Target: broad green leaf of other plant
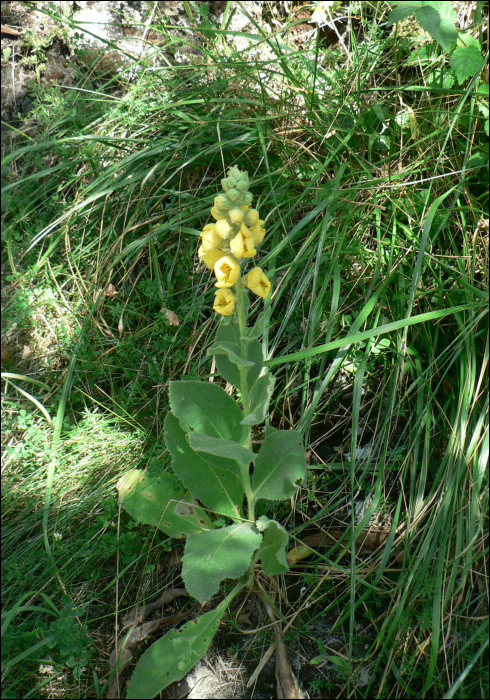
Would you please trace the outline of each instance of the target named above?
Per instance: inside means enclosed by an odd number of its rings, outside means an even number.
[[[416,19],[422,28],[444,49],[447,53],[456,42],[458,37],[458,33],[454,23],[456,17],[450,2],[438,1],[420,2],[402,2],[390,3],[394,8],[388,19],[387,24],[389,26],[401,21],[414,14]]]
[[[246,522],[204,533],[197,536],[190,536],[186,541],[182,563],[182,577],[189,594],[202,603],[210,598],[218,591],[220,583],[226,579],[236,579],[243,575],[250,565],[253,554],[260,546],[262,537],[251,523]]]
[[[441,1],[443,2],[430,2],[424,3],[423,7],[416,11],[415,16],[421,27],[442,47],[447,53],[456,42],[458,37],[458,32],[454,24],[456,17],[450,2]]]
[[[405,19],[415,13],[415,11],[423,5],[423,2],[409,1],[403,2],[389,2],[393,9],[387,21],[387,25],[390,26]]]
[[[292,429],[291,431],[277,431],[267,436],[263,443],[256,459],[252,486],[255,499],[282,500],[293,496],[304,481],[306,476],[306,458],[301,435]]]
[[[451,69],[458,82],[460,85],[466,80],[474,75],[482,66],[483,61],[481,51],[479,47],[472,44],[468,46],[456,48],[452,54],[449,61]]]
[[[239,464],[235,461],[209,455],[204,456],[196,453],[188,444],[187,435],[174,415],[170,412],[165,419],[165,442],[172,457],[172,467],[175,473],[192,495],[199,500],[212,511],[233,518],[240,517],[242,510],[244,491],[241,481]]]
[[[179,538],[211,530],[214,526],[205,511],[197,505],[191,495],[174,476],[163,470],[163,466],[157,472],[155,462],[151,469],[146,472],[135,469],[122,476],[117,485],[121,506],[137,521],[157,528],[164,532],[170,537]]]

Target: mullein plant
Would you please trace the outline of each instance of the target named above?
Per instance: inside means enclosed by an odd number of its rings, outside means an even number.
[[[214,356],[217,370],[224,380],[237,388],[241,406],[214,381],[172,381],[169,385],[170,410],[165,420],[165,440],[171,459],[170,470],[155,458],[145,471],[133,470],[119,479],[118,488],[121,506],[138,521],[158,528],[171,538],[185,538],[182,575],[188,594],[203,604],[217,593],[223,580],[234,580],[234,585],[218,606],[163,636],[142,655],[129,684],[127,698],[152,698],[172,682],[181,680],[205,654],[229,604],[242,589],[253,582],[254,573],[258,567],[269,577],[287,572],[288,533],[280,523],[265,516],[256,517],[256,503],[261,500],[277,501],[291,498],[306,479],[306,458],[301,435],[293,430],[268,430],[258,452],[253,450],[252,429],[266,420],[275,380],[264,366],[261,338],[268,315],[261,311],[252,327],[248,327],[249,292],[265,300],[271,292],[271,283],[260,267],[255,266],[244,275],[241,270],[256,254],[265,237],[264,223],[252,205],[248,175],[234,166],[222,182],[223,192],[216,197],[211,212],[214,222],[206,225],[200,234],[199,258],[216,276],[213,310],[223,317],[214,341],[207,351],[209,356]]]

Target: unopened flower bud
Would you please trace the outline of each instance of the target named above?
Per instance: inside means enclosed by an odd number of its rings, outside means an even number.
[[[227,212],[217,208],[215,205],[211,210],[211,215],[212,215],[214,219],[219,220],[225,218],[227,214]]]
[[[215,225],[215,230],[222,240],[227,237],[231,231],[231,226],[226,219],[219,219]]]
[[[245,223],[249,226],[256,224],[259,219],[259,214],[257,210],[253,209],[248,209],[248,210],[245,215],[244,219]]]
[[[228,215],[232,223],[239,223],[243,220],[244,216],[244,212],[240,209],[234,208],[229,211]]]

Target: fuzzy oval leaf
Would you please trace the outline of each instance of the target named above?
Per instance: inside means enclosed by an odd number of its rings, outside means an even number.
[[[273,520],[270,520],[263,531],[263,540],[259,552],[263,570],[266,575],[271,576],[284,573],[289,570],[286,553],[289,539],[289,535],[282,525]]]
[[[151,471],[133,470],[122,476],[117,485],[121,506],[137,521],[157,528],[164,532],[170,537],[179,538],[213,529],[213,524],[203,509],[197,506],[192,497],[176,477],[161,469],[157,472],[154,465]]]
[[[154,698],[171,683],[182,679],[206,653],[212,640],[218,629],[219,622],[227,607],[220,606],[215,610],[210,611],[186,623],[178,629],[172,629],[143,653],[133,673],[126,697],[134,700]]]
[[[306,457],[301,436],[297,431],[276,431],[266,437],[256,458],[253,480],[253,491],[256,499],[281,500],[294,496],[298,487],[304,482],[306,475]]]
[[[263,334],[264,328],[267,321],[270,315],[270,306],[268,311],[259,313],[256,321],[253,327],[248,331],[247,336],[250,339],[256,339],[260,338]]]
[[[194,381],[178,381],[170,383],[169,389],[170,403],[173,414],[178,418],[183,429],[187,432],[192,430],[200,434],[241,442],[243,438],[244,430],[240,423],[244,416],[236,402],[220,387],[214,383]]]
[[[262,344],[257,340],[252,338],[247,344],[247,359],[253,361],[254,365],[247,370],[247,380],[249,389],[251,389],[261,373],[263,366]]]
[[[235,460],[240,464],[247,465],[254,461],[256,456],[253,452],[237,442],[212,437],[205,435],[200,435],[196,433],[190,433],[188,436],[189,443],[192,450],[226,458],[230,460]]]
[[[244,367],[248,368],[253,366],[253,362],[242,358],[240,355],[240,349],[233,343],[223,341],[219,341],[210,346],[207,351],[207,355],[223,355],[227,356],[230,362],[238,367]]]
[[[260,343],[257,340],[253,339],[247,342],[247,360],[253,362],[252,366],[248,367],[247,374],[247,381],[249,389],[251,388],[259,376],[263,366],[262,348]],[[225,380],[234,386],[239,387],[241,379],[238,366],[230,361],[226,355],[215,355],[216,366],[219,373]],[[233,322],[227,325],[220,325],[216,337],[216,343],[228,343],[234,346],[234,351],[236,355],[241,356],[240,341],[240,333],[238,324]]]
[[[240,386],[240,373],[237,366],[230,362],[227,356],[223,355],[216,355],[215,359],[218,372],[226,381],[234,386]],[[233,321],[227,325],[221,324],[216,335],[216,342],[224,342],[229,343],[235,347],[235,351],[239,356],[240,352],[240,334],[238,324]]]
[[[242,523],[189,537],[186,541],[182,563],[182,577],[189,594],[202,603],[212,597],[218,590],[221,582],[226,579],[236,579],[243,575],[249,566],[252,556],[261,544],[262,537],[255,529],[251,523]]]
[[[261,423],[265,420],[268,410],[275,383],[275,378],[272,374],[267,373],[256,380],[250,392],[250,413],[242,421],[242,425],[256,425]]]
[[[192,495],[213,511],[233,518],[240,517],[243,503],[244,491],[241,481],[240,468],[236,461],[208,455],[204,457],[196,453],[188,444],[187,435],[174,415],[170,412],[165,419],[165,442],[172,457],[172,466],[175,473]]]

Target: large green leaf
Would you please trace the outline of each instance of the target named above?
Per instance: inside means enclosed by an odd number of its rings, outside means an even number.
[[[260,374],[263,366],[262,349],[261,344],[255,339],[251,340],[247,340],[246,346],[247,350],[247,360],[253,362],[253,366],[248,367],[247,372],[247,378],[248,388],[251,388]],[[227,325],[220,325],[216,337],[216,345],[225,343],[232,347],[235,355],[241,356],[240,330],[237,323],[234,322]],[[233,386],[240,387],[240,372],[237,365],[230,361],[229,357],[224,354],[216,354],[215,357],[217,370],[222,377]]]
[[[289,539],[289,535],[282,525],[273,520],[269,520],[266,516],[262,516],[257,523],[257,527],[263,534],[263,540],[259,552],[263,570],[266,575],[271,576],[284,573],[288,571],[289,567],[287,563],[287,547]]]
[[[183,429],[187,432],[193,430],[197,433],[226,439],[241,443],[244,436],[244,428],[240,425],[243,415],[237,403],[220,387],[214,383],[194,381],[177,381],[170,383],[169,389],[170,403],[173,414],[178,418]]]
[[[239,464],[235,461],[209,455],[204,458],[192,450],[187,441],[187,435],[174,415],[170,412],[165,419],[165,442],[172,457],[172,466],[175,473],[192,495],[213,511],[233,518],[240,517],[243,503],[244,491],[241,481]]]
[[[262,344],[257,340],[253,339],[246,343],[247,353],[247,359],[253,361],[254,365],[247,370],[247,380],[249,389],[253,386],[260,374],[263,368]]]
[[[211,356],[216,355],[225,355],[232,364],[238,367],[243,367],[248,368],[253,366],[254,362],[242,358],[240,354],[240,348],[233,343],[222,341],[217,341],[207,349],[207,354]]]
[[[195,433],[190,433],[188,436],[189,443],[192,449],[198,452],[203,452],[208,454],[226,458],[230,460],[234,460],[240,464],[247,465],[254,461],[256,455],[250,450],[238,443],[233,441],[221,439]]]
[[[154,460],[150,468],[147,472],[135,469],[122,476],[117,485],[121,505],[136,521],[159,528],[170,537],[178,538],[213,529],[213,524],[203,509],[198,507],[191,495],[177,478],[164,470],[159,460]]]
[[[242,421],[242,425],[256,425],[262,423],[265,419],[274,387],[275,379],[273,375],[267,373],[257,379],[250,392],[250,413]]]
[[[197,618],[191,620],[178,629],[172,629],[143,653],[133,673],[126,697],[130,699],[151,699],[158,696],[160,692],[170,684],[183,678],[205,654],[212,640],[218,629],[219,622],[225,611],[226,607],[220,605],[217,609],[208,612]]]
[[[455,26],[455,22],[456,16],[451,3],[446,1],[419,3],[423,6],[416,10],[415,16],[421,27],[430,34],[433,39],[437,41],[444,51],[449,51],[452,46],[457,42],[458,32]]]
[[[457,41],[458,33],[454,24],[456,16],[452,7],[452,3],[445,1],[408,1],[405,2],[388,3],[395,6],[387,21],[387,26],[390,26],[405,19],[415,13],[415,17],[422,28],[431,35],[431,37],[437,41],[445,51],[449,51],[451,47]]]
[[[471,77],[481,68],[482,60],[482,55],[479,47],[472,44],[470,45],[456,48],[452,54],[449,62],[452,71],[460,85],[466,80]]]
[[[268,320],[270,316],[271,310],[270,306],[267,311],[259,313],[256,321],[253,327],[247,331],[247,339],[256,339],[260,338],[263,334],[265,325]]]
[[[404,2],[391,2],[388,4],[395,6],[393,10],[388,18],[387,22],[387,26],[390,26],[398,22],[402,21],[414,13],[422,4],[421,2],[411,1],[406,1]]]
[[[218,372],[226,381],[236,387],[240,387],[240,373],[238,367],[230,361],[226,355],[216,355],[215,359]],[[226,325],[221,324],[216,335],[216,342],[223,342],[230,343],[235,349],[236,354],[240,355],[240,334],[238,324],[234,321]]]
[[[236,579],[243,575],[251,563],[252,554],[260,547],[262,537],[251,523],[246,522],[189,537],[186,541],[182,563],[182,577],[189,594],[201,602],[210,599],[218,590],[221,582],[225,579]]]
[[[256,458],[252,488],[256,499],[262,498],[269,500],[282,500],[293,496],[304,481],[306,476],[306,457],[301,436],[297,431],[278,431],[266,437]]]

